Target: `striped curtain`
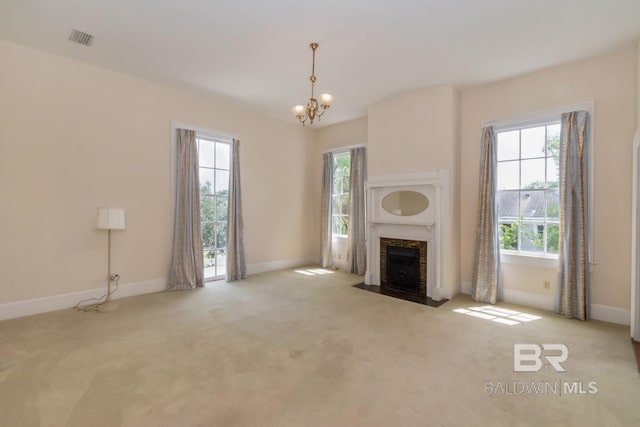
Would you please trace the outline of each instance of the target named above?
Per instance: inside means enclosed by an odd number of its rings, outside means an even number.
[[[229,182],[229,193],[227,235],[226,281],[231,281],[246,279],[246,269],[245,252],[243,236],[243,219],[241,197],[240,172],[240,158],[239,151],[240,141],[233,138],[232,145],[232,154],[230,175]]]
[[[332,267],[332,252],[331,248],[332,238],[332,194],[333,172],[333,154],[329,152],[324,154],[323,159],[322,197],[321,202],[321,266],[324,268]]]
[[[204,285],[203,247],[200,228],[200,199],[198,155],[195,130],[177,129],[177,159],[174,227],[172,257],[167,290],[179,290],[196,288]]]
[[[349,212],[350,224],[348,238],[348,244],[347,261],[349,268],[349,272],[361,275],[365,274],[366,270],[365,213],[365,183],[367,174],[366,163],[366,147],[358,147],[350,150],[350,167]]]
[[[474,259],[471,297],[476,301],[494,304],[501,298],[502,288],[500,270],[500,262],[497,207],[496,202],[497,174],[497,154],[496,139],[494,134],[493,127],[486,127],[482,129],[479,196],[475,250]]]
[[[587,111],[578,111],[563,114],[561,124],[560,169],[560,191],[559,262],[558,292],[555,311],[568,317],[584,320],[590,318],[590,287],[588,246],[589,240],[588,219],[589,193],[588,189],[589,145],[588,125],[589,116]]]

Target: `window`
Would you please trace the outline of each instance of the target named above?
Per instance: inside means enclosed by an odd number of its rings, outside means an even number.
[[[334,154],[333,167],[332,207],[332,234],[335,236],[347,237],[349,230],[349,198],[350,176],[350,155],[347,151],[347,153]]]
[[[556,121],[523,128],[497,131],[497,196],[500,248],[503,253],[526,254],[557,257],[559,232],[559,172],[560,122]]]
[[[225,276],[226,260],[226,247],[229,186],[230,152],[230,145],[229,141],[198,135],[196,136],[199,158],[201,232],[202,234],[205,274],[205,279],[217,279]]]

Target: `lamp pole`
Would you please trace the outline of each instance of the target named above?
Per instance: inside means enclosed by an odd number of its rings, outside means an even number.
[[[109,227],[108,232],[108,263],[107,280],[108,284],[107,291],[107,295],[105,300],[103,304],[98,305],[98,312],[111,312],[117,310],[119,307],[119,305],[111,301],[111,284],[112,280],[111,269],[111,230]]]

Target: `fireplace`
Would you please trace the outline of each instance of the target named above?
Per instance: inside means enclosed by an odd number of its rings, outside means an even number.
[[[397,292],[406,293],[425,298],[427,297],[427,242],[423,241],[385,238],[380,239],[381,280],[380,284],[383,292]]]
[[[428,284],[433,278],[433,268],[429,267],[429,273],[426,266],[433,264],[433,255],[431,250],[427,255],[427,247],[431,244],[427,241],[380,237],[379,242],[380,252],[376,256],[380,261],[378,268],[380,272],[380,285],[363,283],[354,285],[354,287],[381,294],[414,302],[434,307],[438,307],[449,300],[442,298],[435,300],[428,293]]]
[[[454,267],[457,259],[457,242],[453,234],[454,229],[451,224],[453,218],[449,204],[451,197],[449,186],[449,169],[435,169],[422,172],[388,175],[369,175],[366,185],[367,195],[367,269],[364,285],[378,288],[387,287],[387,256],[385,243],[386,239],[412,241],[414,246],[402,244],[391,244],[402,248],[418,246],[420,259],[420,276],[418,297],[435,301],[444,301],[459,293],[459,285]],[[406,214],[385,207],[384,202],[386,198],[404,191],[420,193],[428,200],[426,209],[414,214]],[[404,289],[393,292],[409,295],[413,294],[413,290]],[[407,284],[399,284],[391,282],[391,286],[410,288]],[[403,277],[414,273],[403,271]]]

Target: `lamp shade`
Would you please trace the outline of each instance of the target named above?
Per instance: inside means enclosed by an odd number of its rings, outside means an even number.
[[[334,99],[332,95],[324,93],[326,94],[320,94],[320,105],[325,108],[329,108],[332,104]]]
[[[304,117],[305,113],[305,107],[301,105],[297,105],[292,108],[292,112],[295,117],[297,118]]]
[[[109,230],[116,229],[125,229],[125,212],[123,208],[116,208],[100,207],[99,206],[97,216],[95,228],[100,229],[105,229]]]

